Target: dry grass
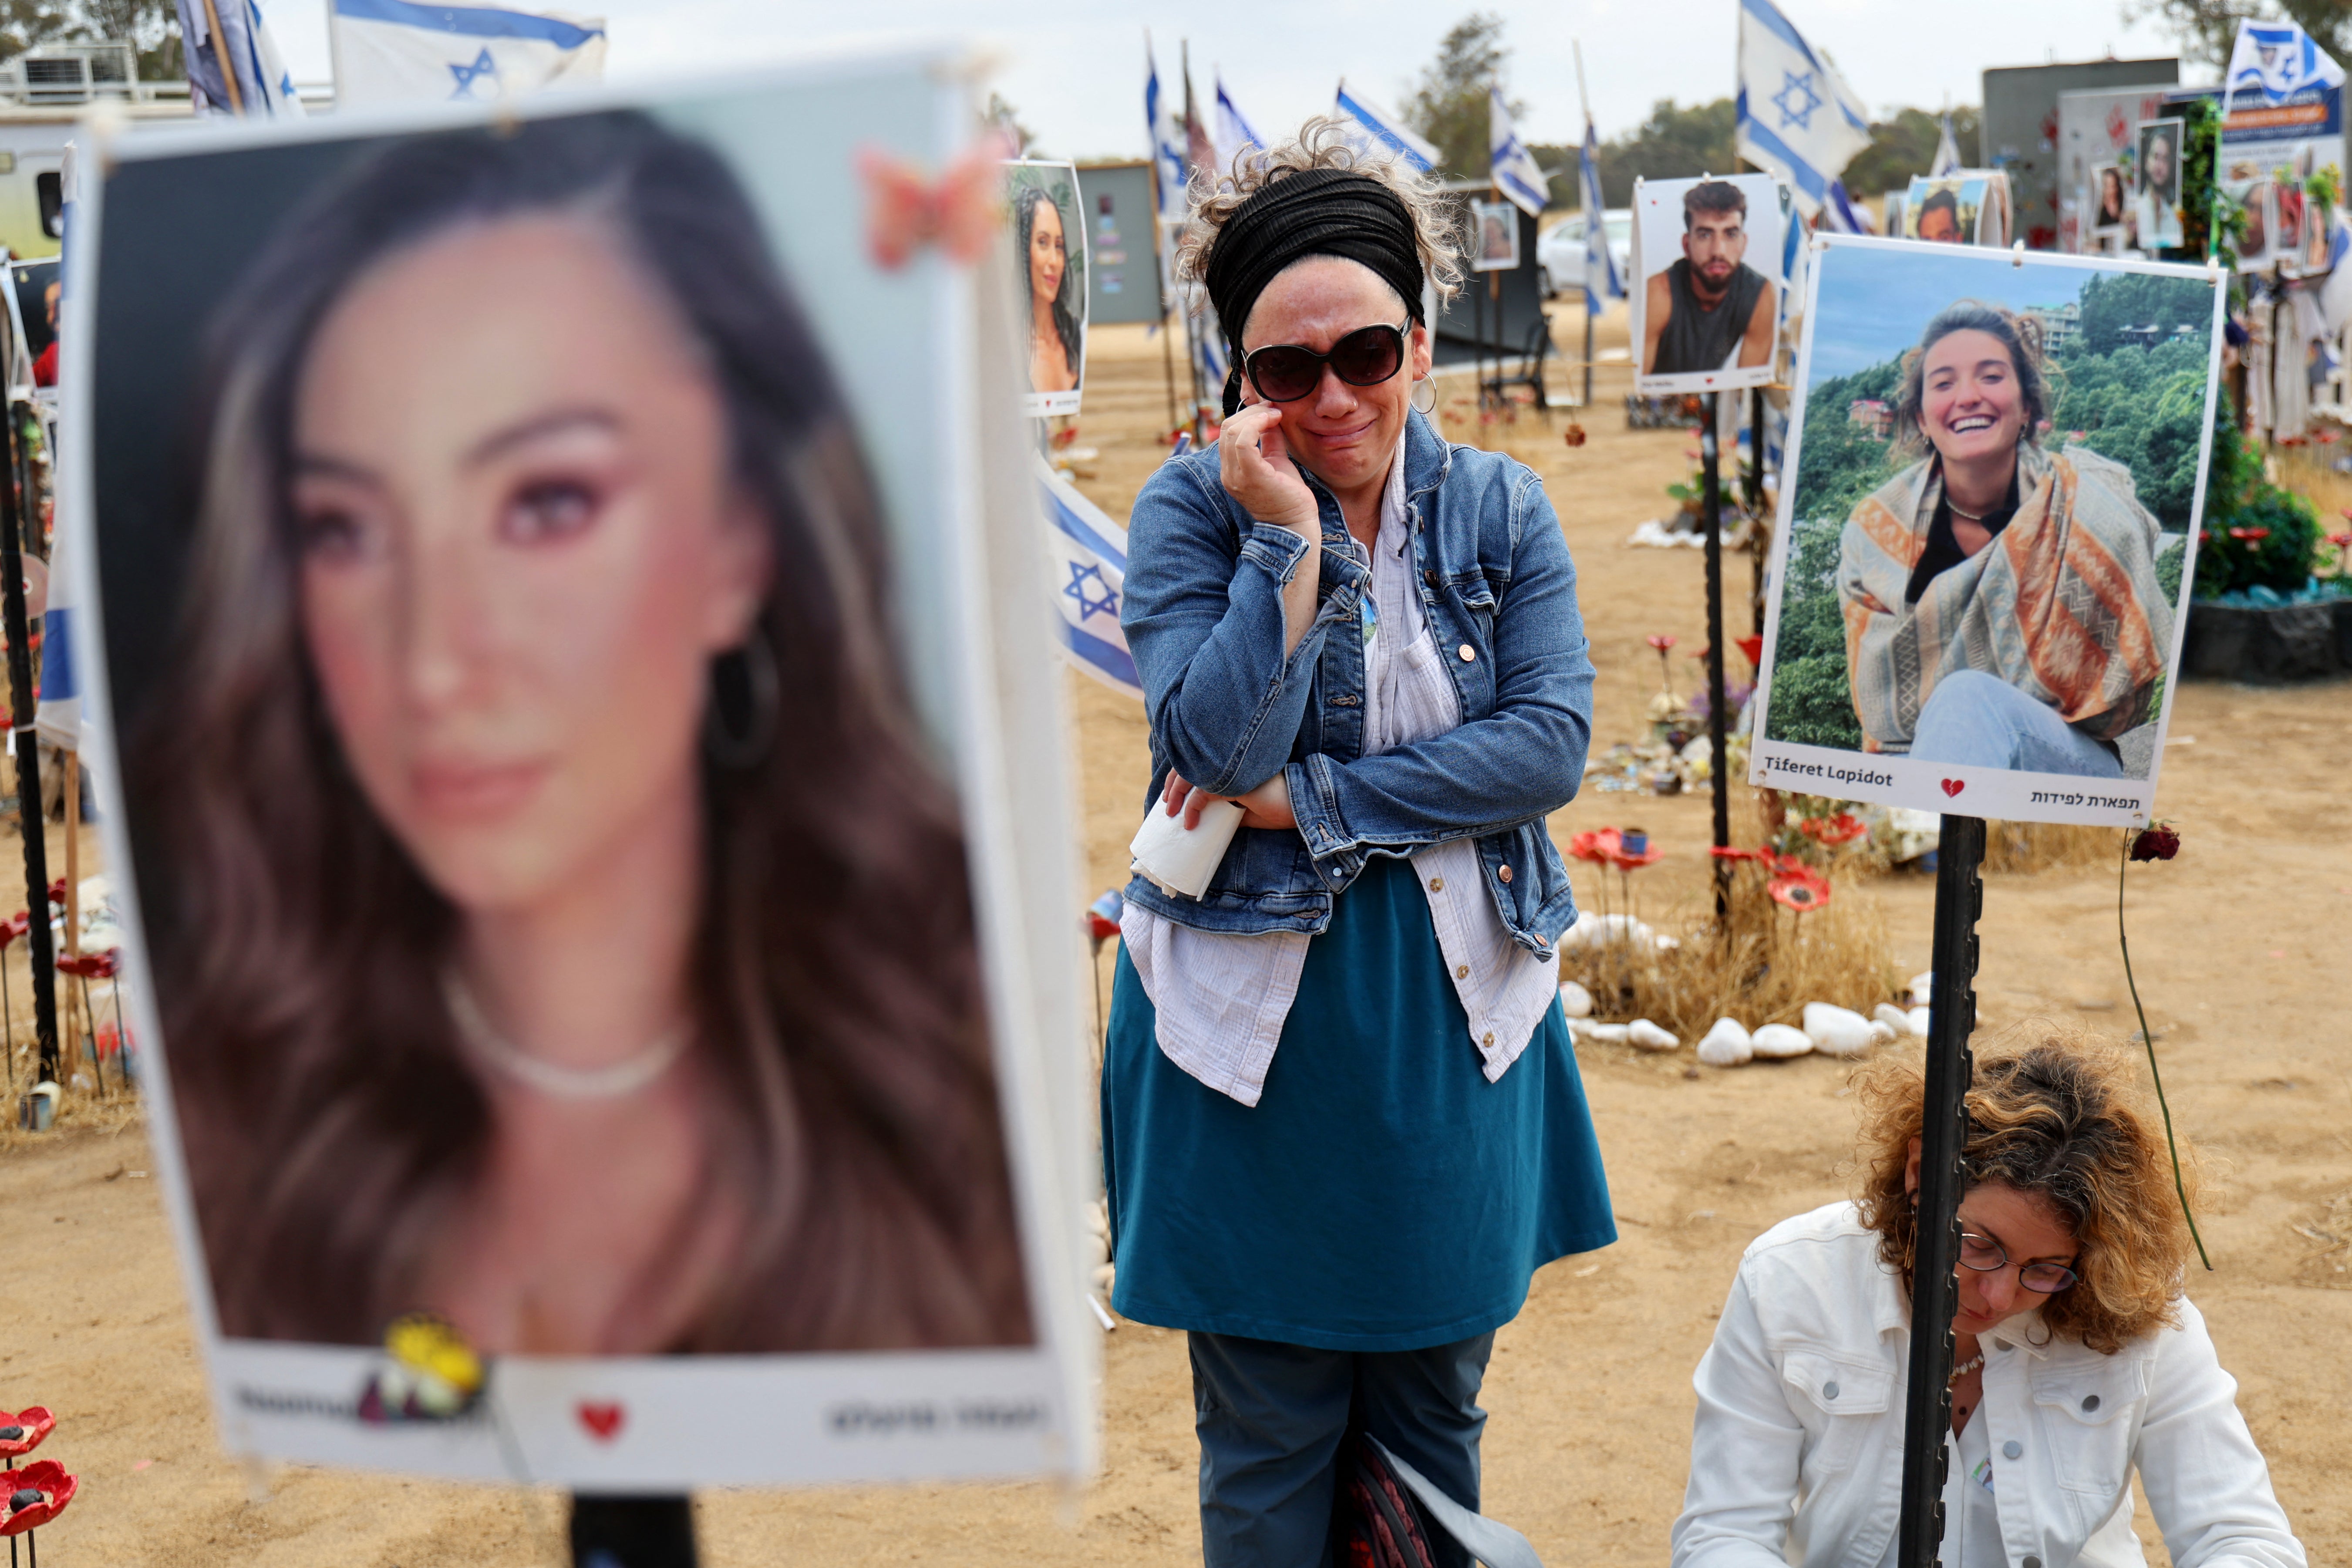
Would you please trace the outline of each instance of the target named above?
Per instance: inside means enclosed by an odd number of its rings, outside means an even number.
[[[2114,868],[2122,851],[2117,828],[2085,826],[1990,821],[1987,826],[1987,842],[1983,869],[1990,873],[2031,873],[2057,868]]]
[[[1715,931],[1711,903],[1672,912],[1684,916],[1682,946],[1659,952],[1629,942],[1563,953],[1561,977],[1577,980],[1594,994],[1596,1016],[1614,1022],[1645,1017],[1690,1042],[1701,1037],[1718,1018],[1730,1016],[1750,1029],[1769,1023],[1800,1024],[1805,1003],[1829,1002],[1868,1015],[1874,1005],[1895,1000],[1906,977],[1896,974],[1880,909],[1857,879],[1835,873],[1831,900],[1822,908],[1800,918],[1769,899],[1761,868],[1744,864],[1735,868],[1728,921],[1722,933]],[[1607,902],[1579,903],[1597,910],[1619,909],[1624,899],[1612,884]]]

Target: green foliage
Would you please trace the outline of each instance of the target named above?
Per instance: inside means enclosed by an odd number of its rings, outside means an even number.
[[[2216,184],[2221,116],[2212,104],[2200,100],[2184,105],[2180,111],[2186,122],[2182,177],[2182,219],[2184,240],[2179,255],[2192,260],[2210,254],[2217,240],[2213,233],[2217,190]],[[2233,243],[2242,236],[2246,217],[2240,204],[2226,202],[2221,239]]]
[[[1629,206],[1634,179],[1658,180],[1735,172],[1739,166],[1736,147],[1737,102],[1728,97],[1685,107],[1671,99],[1656,100],[1648,118],[1633,131],[1601,143],[1598,158],[1604,201],[1611,207]],[[1843,177],[1855,200],[1905,185],[1912,174],[1928,171],[1941,128],[1937,115],[1906,108],[1889,121],[1872,125],[1873,143],[1854,158]],[[1546,169],[1567,171],[1570,178],[1555,182],[1555,193],[1570,209],[1580,205],[1580,184],[1573,178],[1580,152],[1576,145],[1540,145],[1531,149]],[[1972,107],[1951,110],[1955,138],[1965,152],[1975,148],[1979,139],[1980,112]]]
[[[2176,34],[2186,59],[2182,62],[2220,68],[2228,62],[2241,18],[2282,16],[2301,25],[2322,47],[2340,60],[2352,56],[2352,6],[2344,0],[2273,0],[2258,5],[2244,0],[2127,0],[2123,9],[2126,21],[2152,21]]]
[[[1845,514],[1843,510],[1832,515],[1800,512],[1793,526],[1774,664],[1768,735],[1771,740],[1858,751],[1864,741],[1851,696],[1843,616],[1834,584]]]
[[[1876,400],[1893,406],[1900,394],[1900,366],[1892,361],[1817,384],[1807,399],[1795,500],[1797,515],[1807,519],[1843,521],[1859,503],[1901,468],[1891,444],[1874,437],[1866,426],[1852,422],[1848,412],[1856,401]]]
[[[2168,334],[2177,326],[2189,325],[2203,331],[2210,326],[2210,287],[2200,279],[2162,277],[2146,274],[2107,273],[2095,275],[2084,287],[2079,299],[2081,346],[2093,354],[2105,355],[2125,345],[2124,330],[2156,325]]]
[[[2284,594],[2305,587],[2310,576],[2321,537],[2319,522],[2309,500],[2268,483],[2259,452],[2245,442],[2226,395],[2216,399],[2213,442],[2194,584],[2198,597],[2209,598],[2260,585]]]
[[[1490,168],[1488,92],[1508,59],[1502,16],[1491,12],[1473,12],[1451,28],[1441,41],[1438,54],[1405,102],[1404,115],[1411,127],[1438,148],[1442,170],[1456,177],[1484,178]],[[1508,104],[1515,117],[1525,114],[1525,106],[1515,101]],[[1539,159],[1549,169],[1552,161]]]
[[[175,11],[172,0],[0,0],[0,57],[13,57],[37,47],[61,42],[130,41],[137,53],[139,74],[146,79],[173,79],[185,75]]]
[[[1900,109],[1892,120],[1872,123],[1872,144],[1855,156],[1842,177],[1854,201],[1906,187],[1912,175],[1928,174],[1940,136],[1940,115],[1916,109]],[[1975,162],[1981,142],[1981,111],[1969,105],[1950,110],[1955,142],[1965,163]]]

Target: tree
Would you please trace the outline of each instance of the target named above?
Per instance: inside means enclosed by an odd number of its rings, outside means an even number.
[[[0,0],[0,56],[13,57],[37,47],[57,43],[120,40],[131,43],[137,53],[139,75],[147,79],[173,79],[185,75],[175,9],[171,0]]]
[[[1736,100],[1725,98],[1684,108],[1671,99],[1655,101],[1648,118],[1632,132],[1601,143],[1598,155],[1604,202],[1612,208],[1629,205],[1635,178],[1656,180],[1735,172],[1740,166],[1736,151]],[[1940,133],[1940,117],[1921,110],[1906,109],[1872,127],[1873,142],[1850,163],[1843,178],[1854,200],[1906,185],[1911,175],[1929,170]],[[1580,205],[1580,184],[1572,177],[1581,151],[1573,145],[1542,145],[1531,149],[1546,169],[1567,169],[1572,175],[1556,187],[1570,205]],[[1980,112],[1975,107],[1951,110],[1955,138],[1965,153],[1979,142]]]
[[[1441,39],[1438,57],[1425,70],[1405,102],[1405,117],[1413,129],[1439,149],[1441,169],[1459,178],[1483,178],[1490,169],[1489,90],[1500,77],[1509,54],[1502,40],[1504,22],[1496,13],[1474,12],[1459,22]],[[1506,100],[1515,119],[1526,113],[1525,104]]]
[[[1929,173],[1941,133],[1941,116],[1917,109],[1901,109],[1888,121],[1873,122],[1871,145],[1856,155],[1842,176],[1851,196],[1856,200],[1906,187],[1911,176]],[[1981,142],[1981,111],[1972,105],[1949,110],[1955,142],[1965,162],[1973,158]]]
[[[2217,67],[2227,65],[2241,19],[2285,17],[2301,25],[2319,45],[2340,61],[2352,57],[2352,5],[2344,0],[2128,0],[2124,8],[2126,21],[2151,20],[2175,32],[2189,62]]]

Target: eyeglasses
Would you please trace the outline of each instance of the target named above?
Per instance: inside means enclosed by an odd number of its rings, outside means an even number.
[[[1244,370],[1261,397],[1271,403],[1285,403],[1306,398],[1318,387],[1327,363],[1345,384],[1370,387],[1392,378],[1403,365],[1407,321],[1395,325],[1380,324],[1359,329],[1342,337],[1325,353],[1297,344],[1269,345],[1244,354]]]
[[[1958,1262],[1975,1272],[1989,1273],[2007,1268],[2010,1263],[2002,1247],[1989,1238],[1965,1232],[1961,1233]],[[2073,1268],[2052,1263],[2039,1263],[2021,1266],[2019,1282],[2026,1289],[2043,1295],[2055,1294],[2071,1287],[2080,1278]]]

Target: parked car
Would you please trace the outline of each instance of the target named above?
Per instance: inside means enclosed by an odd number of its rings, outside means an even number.
[[[1554,296],[1574,288],[1581,292],[1585,262],[1585,214],[1573,212],[1538,238],[1537,254],[1547,297]],[[1604,232],[1622,283],[1628,281],[1633,213],[1631,209],[1608,209],[1603,215]]]

